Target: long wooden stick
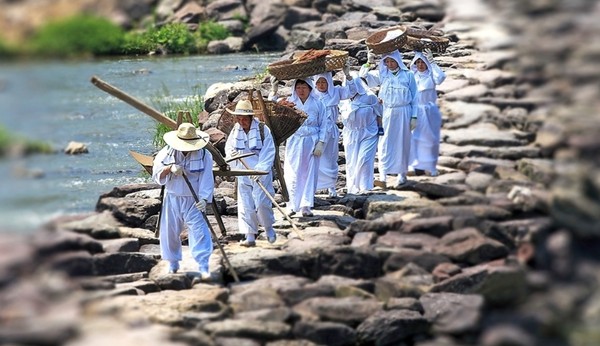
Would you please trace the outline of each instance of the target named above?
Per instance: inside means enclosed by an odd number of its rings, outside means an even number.
[[[162,210],[164,197],[165,185],[162,185],[161,188],[159,199],[161,204],[161,208],[159,211],[156,224],[155,227],[155,237],[158,238],[159,238],[160,232],[160,224],[162,216]]]
[[[151,107],[146,105],[136,98],[130,95],[102,80],[96,76],[91,76],[91,83],[100,89],[122,100],[148,115],[173,130],[177,130],[177,122],[168,117]],[[215,162],[221,170],[229,170],[229,166],[225,161],[220,152],[216,149],[212,143],[208,142],[206,147],[212,155]]]
[[[280,185],[281,189],[281,193],[283,197],[284,201],[289,202],[289,195],[286,182],[285,181],[279,153],[279,147],[280,143],[275,143],[275,155],[274,166]],[[270,129],[274,129],[271,125],[270,117],[271,115],[267,108],[262,96],[261,92],[258,90],[251,89],[249,93],[251,98],[253,98],[253,93],[256,92],[259,105],[260,105],[265,123]]]
[[[136,98],[131,96],[117,88],[102,80],[96,76],[91,76],[91,83],[100,89],[122,100],[148,115],[149,115],[156,120],[174,130],[177,129],[177,124],[174,120],[167,117],[155,109],[151,107],[146,105]]]
[[[205,213],[201,212],[202,215],[213,237],[214,242],[216,243],[235,281],[239,283],[240,281],[238,276],[235,270],[231,264],[222,246],[219,242],[216,234]],[[183,177],[196,203],[200,202],[199,201],[199,197],[197,195],[185,173],[182,173],[182,177]]]

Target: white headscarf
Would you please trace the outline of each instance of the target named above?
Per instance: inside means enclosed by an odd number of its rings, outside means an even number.
[[[293,84],[292,89],[291,95],[288,100],[296,104],[301,104],[302,102],[300,98],[298,96],[295,89],[297,81],[302,80],[306,82],[311,88],[311,93],[313,93],[315,89],[315,87],[312,78],[308,77],[304,78],[300,78],[295,80]]]
[[[333,81],[332,74],[331,72],[327,72],[319,74],[313,76],[312,79],[315,85],[315,90],[314,88],[313,93],[319,100],[324,101],[323,99],[325,99],[324,105],[327,107],[332,106],[337,106],[340,101],[339,93],[335,92]],[[321,78],[324,78],[328,85],[327,92],[320,92],[316,86],[317,81]]]
[[[394,51],[388,53],[384,53],[381,58],[379,62],[378,71],[379,69],[380,78],[384,78],[388,76],[391,72],[387,67],[384,62],[386,58],[392,58],[398,63],[399,69],[406,70],[408,71],[408,69],[402,60],[402,55],[398,50],[394,50]]]
[[[364,79],[360,77],[359,76],[358,72],[352,71],[350,73],[353,79],[357,94],[363,95],[369,93],[374,94],[368,86]]]
[[[431,64],[427,58],[423,53],[419,51],[415,51],[414,57],[410,63],[410,67],[411,71],[415,74],[415,78],[419,81],[417,84],[419,91],[435,88],[435,84],[433,78],[429,78],[432,76],[432,71]],[[424,71],[418,71],[416,64],[416,60],[420,59],[427,65],[427,69]]]
[[[410,69],[417,74],[418,70],[416,66],[416,60],[421,59],[427,66],[427,70],[423,72],[419,72],[421,73],[425,73],[429,74],[431,71],[431,64],[427,58],[426,55],[419,51],[415,51],[414,54],[415,54],[413,59],[411,60],[410,65]]]
[[[368,107],[373,108],[374,112],[379,115],[381,114],[380,105],[377,98],[364,79],[359,77],[359,73],[355,71],[350,72],[357,92],[348,100],[343,100],[340,104],[340,113],[345,126],[349,122],[354,122],[354,118],[356,115],[356,110],[362,107]],[[363,96],[367,95],[367,97]]]

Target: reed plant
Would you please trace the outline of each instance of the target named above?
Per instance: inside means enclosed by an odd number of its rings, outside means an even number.
[[[179,112],[189,112],[192,119],[192,123],[197,126],[198,124],[198,116],[204,109],[204,104],[203,99],[198,88],[193,88],[192,95],[179,99],[175,99],[170,93],[167,87],[163,85],[162,90],[157,93],[152,99],[152,103],[154,107],[166,116],[176,121]],[[155,134],[153,139],[153,143],[158,150],[166,144],[163,139],[164,134],[172,130],[164,124],[157,122]],[[187,121],[184,117],[183,122]]]

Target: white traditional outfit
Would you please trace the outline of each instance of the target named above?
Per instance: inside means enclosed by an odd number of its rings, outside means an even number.
[[[170,173],[161,179],[160,174],[166,166],[176,165],[180,166],[190,182],[199,199],[206,201],[212,201],[213,197],[214,184],[212,167],[213,161],[211,153],[205,149],[193,151],[183,152],[175,149],[168,145],[160,150],[154,159],[152,177],[155,182],[165,187],[160,223],[160,243],[161,257],[165,260],[169,261],[171,270],[176,271],[179,267],[178,262],[182,260],[182,248],[180,236],[185,224],[188,228],[189,246],[192,256],[199,265],[199,271],[203,274],[209,273],[209,258],[213,250],[213,244],[210,231],[202,213],[197,209],[195,200],[187,184],[182,176]]]
[[[327,91],[323,92],[319,91],[316,87],[311,93],[322,102],[326,109],[328,123],[326,131],[324,148],[321,157],[319,167],[319,173],[317,185],[317,190],[324,189],[328,189],[330,196],[336,196],[335,190],[339,169],[338,165],[339,149],[338,143],[339,141],[339,130],[337,124],[339,113],[339,105],[340,101],[351,97],[355,92],[354,82],[350,81],[344,86],[334,86],[331,71],[312,76],[314,85],[321,78],[325,79],[328,86]]]
[[[358,76],[353,76],[353,80],[355,85],[356,93],[349,101],[343,101],[341,109],[341,118],[344,126],[342,133],[344,147],[346,159],[346,180],[347,192],[353,194],[366,192],[373,189],[374,185],[374,164],[378,140],[378,132],[377,117],[382,115],[382,107],[377,97]]]
[[[367,67],[362,66],[359,75],[367,80],[369,87],[380,86],[378,97],[382,100],[383,110],[382,121],[385,134],[380,139],[378,145],[378,167],[381,181],[387,182],[386,174],[399,174],[398,183],[406,182],[406,174],[408,170],[411,138],[410,120],[416,113],[416,103],[417,89],[414,74],[404,65],[400,52],[396,50],[392,52],[383,54],[377,70],[369,71]],[[399,67],[397,71],[390,71],[384,63],[385,58],[392,58],[397,62]]]
[[[442,83],[445,79],[446,75],[436,63],[429,61],[422,52],[416,51],[413,59],[410,64],[410,68],[414,73],[418,91],[417,102],[417,119],[416,126],[412,134],[410,165],[412,169],[416,169],[429,171],[433,175],[437,174],[436,167],[439,155],[440,132],[442,123],[440,111],[436,103],[437,97],[436,86]],[[422,72],[418,71],[415,62],[420,58],[427,66],[426,70]]]
[[[239,154],[252,153],[256,154],[242,159],[252,169],[270,172],[266,175],[258,176],[258,180],[269,192],[273,196],[274,194],[272,168],[276,150],[272,134],[268,126],[263,126],[264,139],[262,140],[259,121],[254,117],[247,134],[237,122],[234,126],[226,141],[225,150],[228,158]],[[246,239],[254,239],[258,231],[259,224],[263,226],[269,239],[274,239],[275,233],[273,228],[274,218],[272,202],[261,187],[249,176],[237,176],[238,213],[238,224],[240,233],[246,234]],[[230,162],[231,168],[242,169],[247,169],[238,159]],[[249,233],[253,236],[248,237]]]
[[[298,129],[287,139],[284,163],[284,176],[288,189],[289,199],[289,204],[288,208],[290,212],[297,212],[304,208],[312,209],[314,202],[314,197],[316,192],[320,158],[313,154],[314,149],[319,141],[325,142],[326,131],[329,125],[324,105],[310,93],[305,102],[302,102],[295,91],[296,80],[292,88],[292,94],[287,100],[294,103],[298,109],[306,113],[308,117]],[[314,92],[314,85],[311,78],[302,79],[309,84]]]

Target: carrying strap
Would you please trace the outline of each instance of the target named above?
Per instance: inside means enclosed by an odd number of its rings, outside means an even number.
[[[261,142],[264,143],[264,139],[265,137],[264,131],[265,123],[261,121],[259,121],[259,131],[261,139]]]

